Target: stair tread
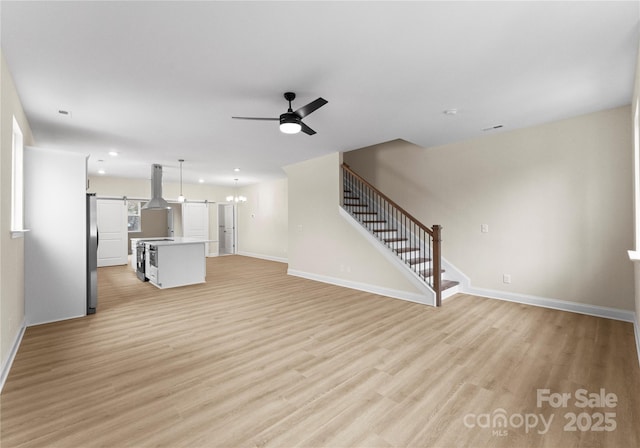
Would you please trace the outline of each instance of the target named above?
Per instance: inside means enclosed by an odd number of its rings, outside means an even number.
[[[404,253],[416,251],[419,251],[419,248],[411,247],[405,247],[403,248],[399,248],[393,249],[398,253]]]
[[[448,280],[442,280],[440,290],[441,292],[445,290],[458,285],[459,283],[458,281]]]
[[[432,276],[433,272],[433,270],[431,269],[427,269],[419,272],[422,276],[428,277]],[[446,271],[443,269],[441,269],[442,274],[444,272]]]
[[[408,263],[412,265],[416,264],[423,263],[431,261],[431,259],[429,258],[417,257],[419,258],[413,258],[406,260],[407,262]]]
[[[411,257],[404,260],[407,264],[412,265],[412,269],[416,269],[416,265],[423,263],[428,263],[432,261],[431,258],[420,256],[420,248],[416,247],[406,247],[396,248],[388,246],[398,255],[414,252],[419,252]],[[343,188],[344,207],[349,207],[352,209],[366,209],[370,205],[362,202],[360,196],[355,195],[353,191],[349,188]],[[367,219],[366,216],[374,216],[379,214],[374,211],[360,211],[350,210],[351,214],[363,217],[358,219],[362,224],[367,225],[386,224],[387,220],[377,219]],[[459,285],[459,281],[441,279],[440,286],[440,292]],[[408,241],[408,238],[400,237],[394,237],[392,238],[379,238],[385,243],[398,243]],[[369,230],[376,234],[382,234],[390,232],[398,232],[398,228],[383,228],[371,229]],[[434,274],[432,268],[416,271],[423,277],[430,277]],[[347,201],[355,201],[352,203],[347,203]],[[446,272],[442,268],[440,272]]]

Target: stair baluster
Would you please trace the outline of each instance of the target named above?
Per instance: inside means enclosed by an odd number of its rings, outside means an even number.
[[[434,290],[436,298],[436,306],[440,306],[442,299],[442,290],[458,283],[442,280],[441,245],[441,225],[435,225],[430,228],[424,225],[401,207],[352,170],[346,164],[342,164],[343,178],[343,192],[342,207],[371,232],[384,244],[392,250],[426,283]]]

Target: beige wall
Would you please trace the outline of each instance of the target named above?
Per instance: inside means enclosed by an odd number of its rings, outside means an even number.
[[[413,284],[387,260],[352,226],[339,214],[340,190],[340,153],[333,154],[285,167],[288,176],[289,254],[289,270],[306,274],[340,284],[353,283],[365,285],[371,289],[377,288],[389,290],[420,294]]]
[[[97,196],[114,197],[126,196],[132,199],[149,199],[151,194],[150,180],[124,178],[105,176],[89,176],[89,192],[95,192]],[[213,186],[205,184],[183,184],[183,193],[188,200],[200,201],[207,200],[212,203],[209,208],[209,234],[211,240],[217,240],[217,208],[213,203],[224,202],[227,195],[232,193],[232,187]],[[168,201],[176,202],[180,192],[180,184],[176,182],[163,182],[163,197]],[[182,236],[181,212],[178,204],[172,204],[174,211],[174,236]],[[214,246],[210,246],[210,252],[215,251]]]
[[[240,188],[216,186],[201,184],[183,184],[183,194],[190,200],[207,200],[211,203],[225,203],[227,195],[238,194],[246,196],[249,201],[238,204],[238,252],[269,259],[286,260],[288,239],[287,234],[287,179],[281,179]],[[94,192],[99,196],[126,196],[130,198],[150,198],[150,180],[120,178],[104,176],[91,176],[89,191]],[[210,206],[209,227],[210,240],[218,240],[218,225],[217,206]],[[179,183],[163,182],[163,197],[169,201],[176,201],[179,194]],[[172,204],[174,208],[174,227],[176,236],[180,236],[182,228],[179,208],[175,208],[178,204]],[[211,246],[210,253],[215,250]]]
[[[632,112],[634,143],[634,147],[633,151],[634,157],[633,161],[634,173],[634,220],[635,240],[634,251],[640,251],[640,44],[639,46],[638,55],[636,67],[634,91],[632,101]],[[635,274],[635,306],[636,320],[635,324],[636,338],[636,342],[640,361],[640,329],[638,322],[640,319],[640,262],[634,262]]]
[[[32,145],[33,141],[30,128],[25,116],[11,75],[3,55],[0,54],[0,189],[0,341],[0,365],[4,368],[11,349],[16,337],[19,333],[24,320],[24,238],[11,239],[11,227],[12,138],[13,118],[15,116],[23,134],[25,146]]]
[[[622,107],[531,128],[500,133],[468,141],[425,149],[400,140],[343,154],[345,162],[427,225],[443,224],[443,256],[470,277],[472,287],[628,310],[633,310],[633,270],[625,252],[633,245],[631,124],[629,107]],[[503,284],[503,274],[511,275],[512,284]],[[481,233],[481,224],[489,224],[489,233]]]
[[[243,187],[241,194],[247,197],[247,202],[238,204],[237,210],[238,216],[238,252],[242,254],[253,255],[282,261],[286,261],[288,256],[288,183],[286,178]]]
[[[89,192],[94,192],[99,196],[126,196],[134,198],[150,198],[150,180],[140,179],[134,179],[104,176],[89,176]],[[232,193],[232,187],[213,186],[205,184],[184,184],[183,186],[183,193],[188,200],[207,200],[211,202],[223,202],[226,196]],[[180,184],[177,182],[168,182],[164,181],[162,185],[163,187],[163,197],[169,201],[176,201],[180,193]]]
[[[127,246],[129,254],[131,254],[131,238],[146,238],[165,237],[170,236],[168,233],[168,210],[158,210],[152,209],[150,210],[141,210],[140,216],[141,230],[140,232],[129,232],[128,237]],[[182,228],[180,226],[180,232],[178,234],[174,226],[174,233],[177,235],[181,235]],[[179,222],[179,220],[176,216],[175,220]]]

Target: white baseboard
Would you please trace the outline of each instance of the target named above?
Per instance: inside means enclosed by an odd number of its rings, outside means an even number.
[[[25,326],[30,327],[37,326],[66,321],[73,319],[79,319],[87,317],[87,314],[79,314],[81,315],[70,316],[62,318],[50,319],[42,321],[34,322],[28,322]]]
[[[432,305],[429,301],[429,298],[417,293],[386,288],[368,284],[333,277],[320,275],[292,269],[288,269],[287,274],[290,275],[312,280],[334,285],[362,291],[402,300],[428,305]]]
[[[637,353],[637,355],[639,364],[640,366],[640,326],[638,322],[639,316],[635,315],[634,324],[634,330]]]
[[[633,311],[572,302],[555,299],[501,291],[472,287],[461,288],[462,293],[530,305],[582,314],[628,322],[635,322],[635,314]]]
[[[19,348],[25,332],[26,328],[26,323],[27,322],[23,321],[11,347],[11,349],[7,358],[2,364],[0,380],[0,393],[3,388],[10,371],[12,365]]]
[[[240,251],[238,251],[237,254],[238,255],[246,256],[254,258],[264,259],[265,260],[279,262],[284,263],[288,263],[288,259],[286,258],[267,255],[248,252]]]
[[[338,206],[339,215],[345,219],[348,223],[370,243],[373,248],[393,266],[406,278],[411,282],[418,291],[423,291],[423,296],[419,293],[408,293],[420,298],[419,300],[403,299],[434,306],[435,306],[436,296],[435,292],[419,277],[417,273],[407,267],[404,261],[394,253],[348,212],[342,206]],[[375,285],[363,285],[369,288],[377,288]],[[359,289],[365,291],[370,290],[361,287],[353,289]],[[390,296],[396,298],[404,298],[402,297]]]

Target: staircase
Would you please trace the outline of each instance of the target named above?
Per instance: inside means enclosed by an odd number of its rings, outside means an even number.
[[[444,292],[458,285],[458,281],[443,279],[444,270],[442,266],[440,243],[441,226],[435,225],[431,228],[424,225],[386,196],[353,171],[344,163],[342,167],[343,177],[343,194],[342,207],[384,246],[402,260],[406,268],[410,270],[435,293],[435,305],[440,306]]]

